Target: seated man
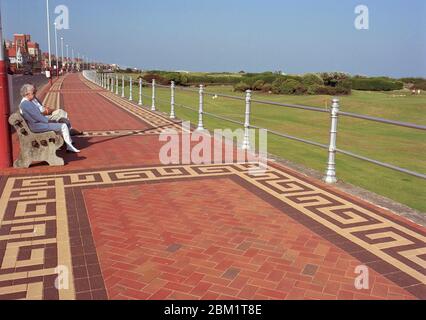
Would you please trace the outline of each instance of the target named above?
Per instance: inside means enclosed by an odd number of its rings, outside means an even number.
[[[35,96],[35,92],[34,86],[29,84],[25,84],[21,89],[20,93],[23,98],[19,108],[21,113],[23,117],[26,121],[31,131],[35,133],[40,133],[44,132],[53,131],[62,134],[62,135],[67,146],[67,150],[75,153],[79,153],[80,151],[74,147],[71,140],[68,126],[65,124],[50,122],[46,117],[42,115],[38,107],[34,102]]]
[[[49,122],[52,122],[65,123],[68,127],[70,131],[71,136],[76,135],[81,135],[84,133],[80,131],[73,128],[66,112],[62,109],[54,110],[47,107],[44,107],[37,97],[36,96],[33,100],[33,101],[39,109],[42,114],[48,118]],[[37,89],[34,85],[34,94],[38,93],[37,92]]]

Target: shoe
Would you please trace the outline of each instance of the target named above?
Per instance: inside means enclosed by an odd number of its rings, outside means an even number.
[[[82,152],[81,151],[77,149],[73,146],[67,146],[67,152],[78,153]]]
[[[77,130],[73,128],[73,129],[70,130],[70,135],[73,136],[80,136],[84,134],[84,132]]]

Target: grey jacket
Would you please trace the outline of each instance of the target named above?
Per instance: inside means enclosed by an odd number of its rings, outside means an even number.
[[[58,132],[61,128],[60,124],[53,123],[49,123],[48,119],[43,115],[41,113],[38,107],[33,103],[27,100],[21,102],[20,108],[22,115],[26,121],[31,131],[35,133],[39,133],[43,132],[54,131]]]

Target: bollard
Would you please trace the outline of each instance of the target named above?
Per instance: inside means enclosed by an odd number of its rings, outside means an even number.
[[[245,123],[245,128],[244,141],[242,147],[243,150],[249,150],[251,149],[250,142],[250,124],[251,104],[251,97],[252,91],[247,89],[246,94],[246,104]]]
[[[334,97],[331,112],[331,124],[330,139],[329,156],[327,169],[326,174],[324,181],[329,184],[333,184],[337,182],[336,173],[336,161],[335,163],[336,155],[337,129],[338,127],[338,115],[340,106],[339,105],[339,99],[335,98]]]
[[[125,98],[125,77],[123,74],[122,79],[122,98]]]
[[[204,86],[202,85],[200,85],[199,94],[199,121],[197,130],[200,131],[204,130],[203,116],[204,110],[203,112],[204,98]]]
[[[175,83],[173,80],[171,83],[171,108],[170,119],[174,119],[176,118],[175,111]]]
[[[118,74],[116,74],[116,89],[115,94],[118,95],[119,93],[119,83]]]
[[[156,82],[154,78],[152,81],[152,104],[151,111],[156,111],[156,105],[155,92],[156,94],[155,90]]]
[[[141,107],[143,104],[142,93],[142,89],[143,85],[142,78],[139,78],[139,103],[138,103]]]
[[[130,89],[129,94],[129,101],[133,101],[133,79],[134,78],[130,77],[130,81],[129,88],[130,88],[129,91]]]

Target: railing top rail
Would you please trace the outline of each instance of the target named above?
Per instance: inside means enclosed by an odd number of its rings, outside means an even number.
[[[400,126],[410,128],[421,130],[426,130],[426,126],[406,122],[402,122],[394,120],[392,120],[376,117],[351,113],[347,112],[339,111],[339,115],[355,118],[371,121]]]

